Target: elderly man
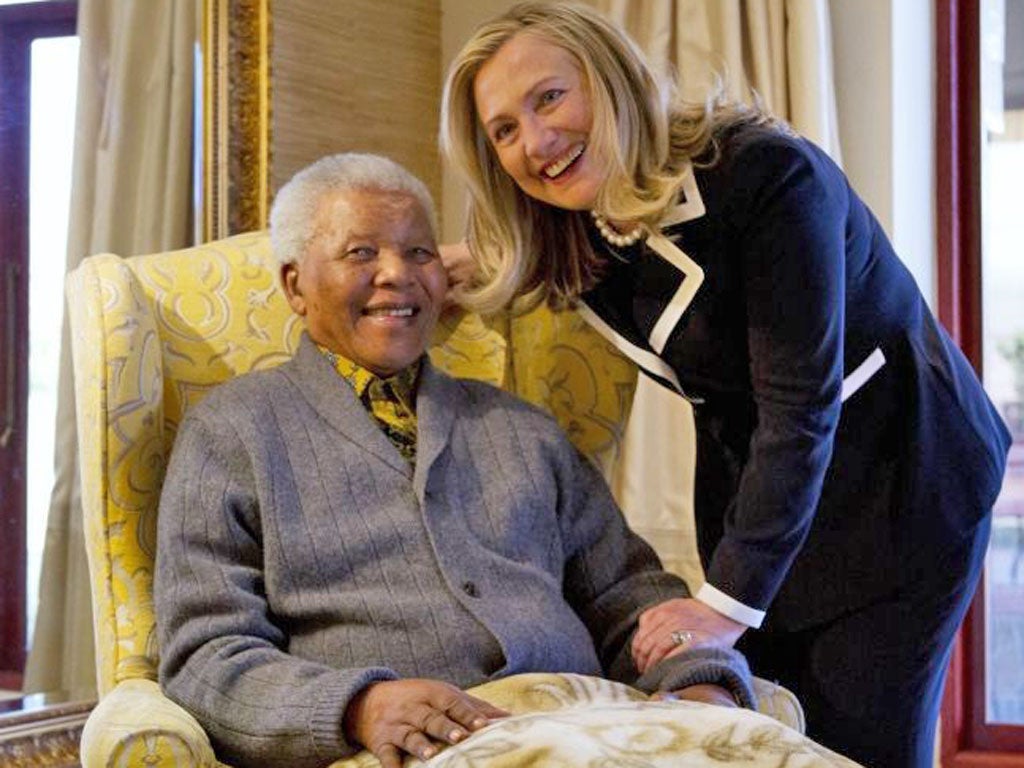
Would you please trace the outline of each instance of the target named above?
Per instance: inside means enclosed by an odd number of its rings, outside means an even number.
[[[322,765],[366,746],[391,768],[407,753],[426,758],[505,713],[459,689],[521,672],[556,671],[609,676],[650,691],[673,690],[687,698],[753,704],[747,665],[737,653],[708,648],[683,649],[640,679],[628,648],[642,610],[688,592],[683,582],[663,571],[651,549],[627,528],[597,472],[573,449],[548,415],[479,381],[454,380],[433,368],[424,354],[445,298],[447,279],[436,248],[433,204],[422,182],[381,156],[346,154],[323,159],[296,175],[278,194],[271,216],[271,235],[287,299],[307,328],[294,359],[274,370],[245,375],[213,391],[181,424],[161,499],[155,591],[163,688],[204,724],[222,760],[241,765]]]

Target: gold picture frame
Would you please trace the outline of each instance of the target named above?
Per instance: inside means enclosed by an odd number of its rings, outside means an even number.
[[[269,72],[270,0],[203,0],[201,39],[201,95],[199,100],[201,136],[197,142],[197,233],[199,241],[204,242],[266,227],[269,198],[270,131]]]

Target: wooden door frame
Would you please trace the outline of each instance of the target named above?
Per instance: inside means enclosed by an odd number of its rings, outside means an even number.
[[[4,578],[0,580],[0,685],[19,683],[26,656],[25,596],[26,590],[26,506],[28,357],[29,201],[30,60],[32,40],[76,34],[77,2],[65,0],[59,2],[31,3],[0,7],[0,98],[0,223],[5,246],[0,253],[0,303],[4,306],[0,364],[0,439],[7,433],[6,445],[0,446],[0,471],[3,485],[0,501],[0,562],[5,566]]]

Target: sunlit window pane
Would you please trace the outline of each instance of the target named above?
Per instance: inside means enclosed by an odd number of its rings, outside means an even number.
[[[1021,214],[1020,187],[1024,174],[1024,59],[1019,55],[1024,47],[1024,0],[1007,0],[1004,7],[999,4],[987,4],[988,11],[1005,9],[1005,17],[990,19],[983,16],[982,54],[983,58],[983,120],[982,183],[983,239],[982,283],[983,329],[983,366],[986,389],[1010,426],[1014,439],[1003,489],[995,507],[992,538],[986,562],[985,586],[986,692],[986,722],[1024,725],[1024,218]]]
[[[54,441],[63,304],[63,294],[77,83],[78,37],[38,39],[32,44],[31,79],[29,286],[29,372],[27,478],[27,629],[29,642],[38,604],[38,585],[50,497],[54,479]]]

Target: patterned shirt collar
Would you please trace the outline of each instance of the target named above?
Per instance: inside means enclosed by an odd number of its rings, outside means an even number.
[[[379,377],[371,371],[332,351],[317,343],[318,348],[331,364],[335,371],[352,386],[357,397],[362,401],[366,401],[365,393],[375,379],[389,384],[390,388],[409,412],[415,414],[415,403],[419,377],[422,366],[422,356],[410,365],[389,377]]]

